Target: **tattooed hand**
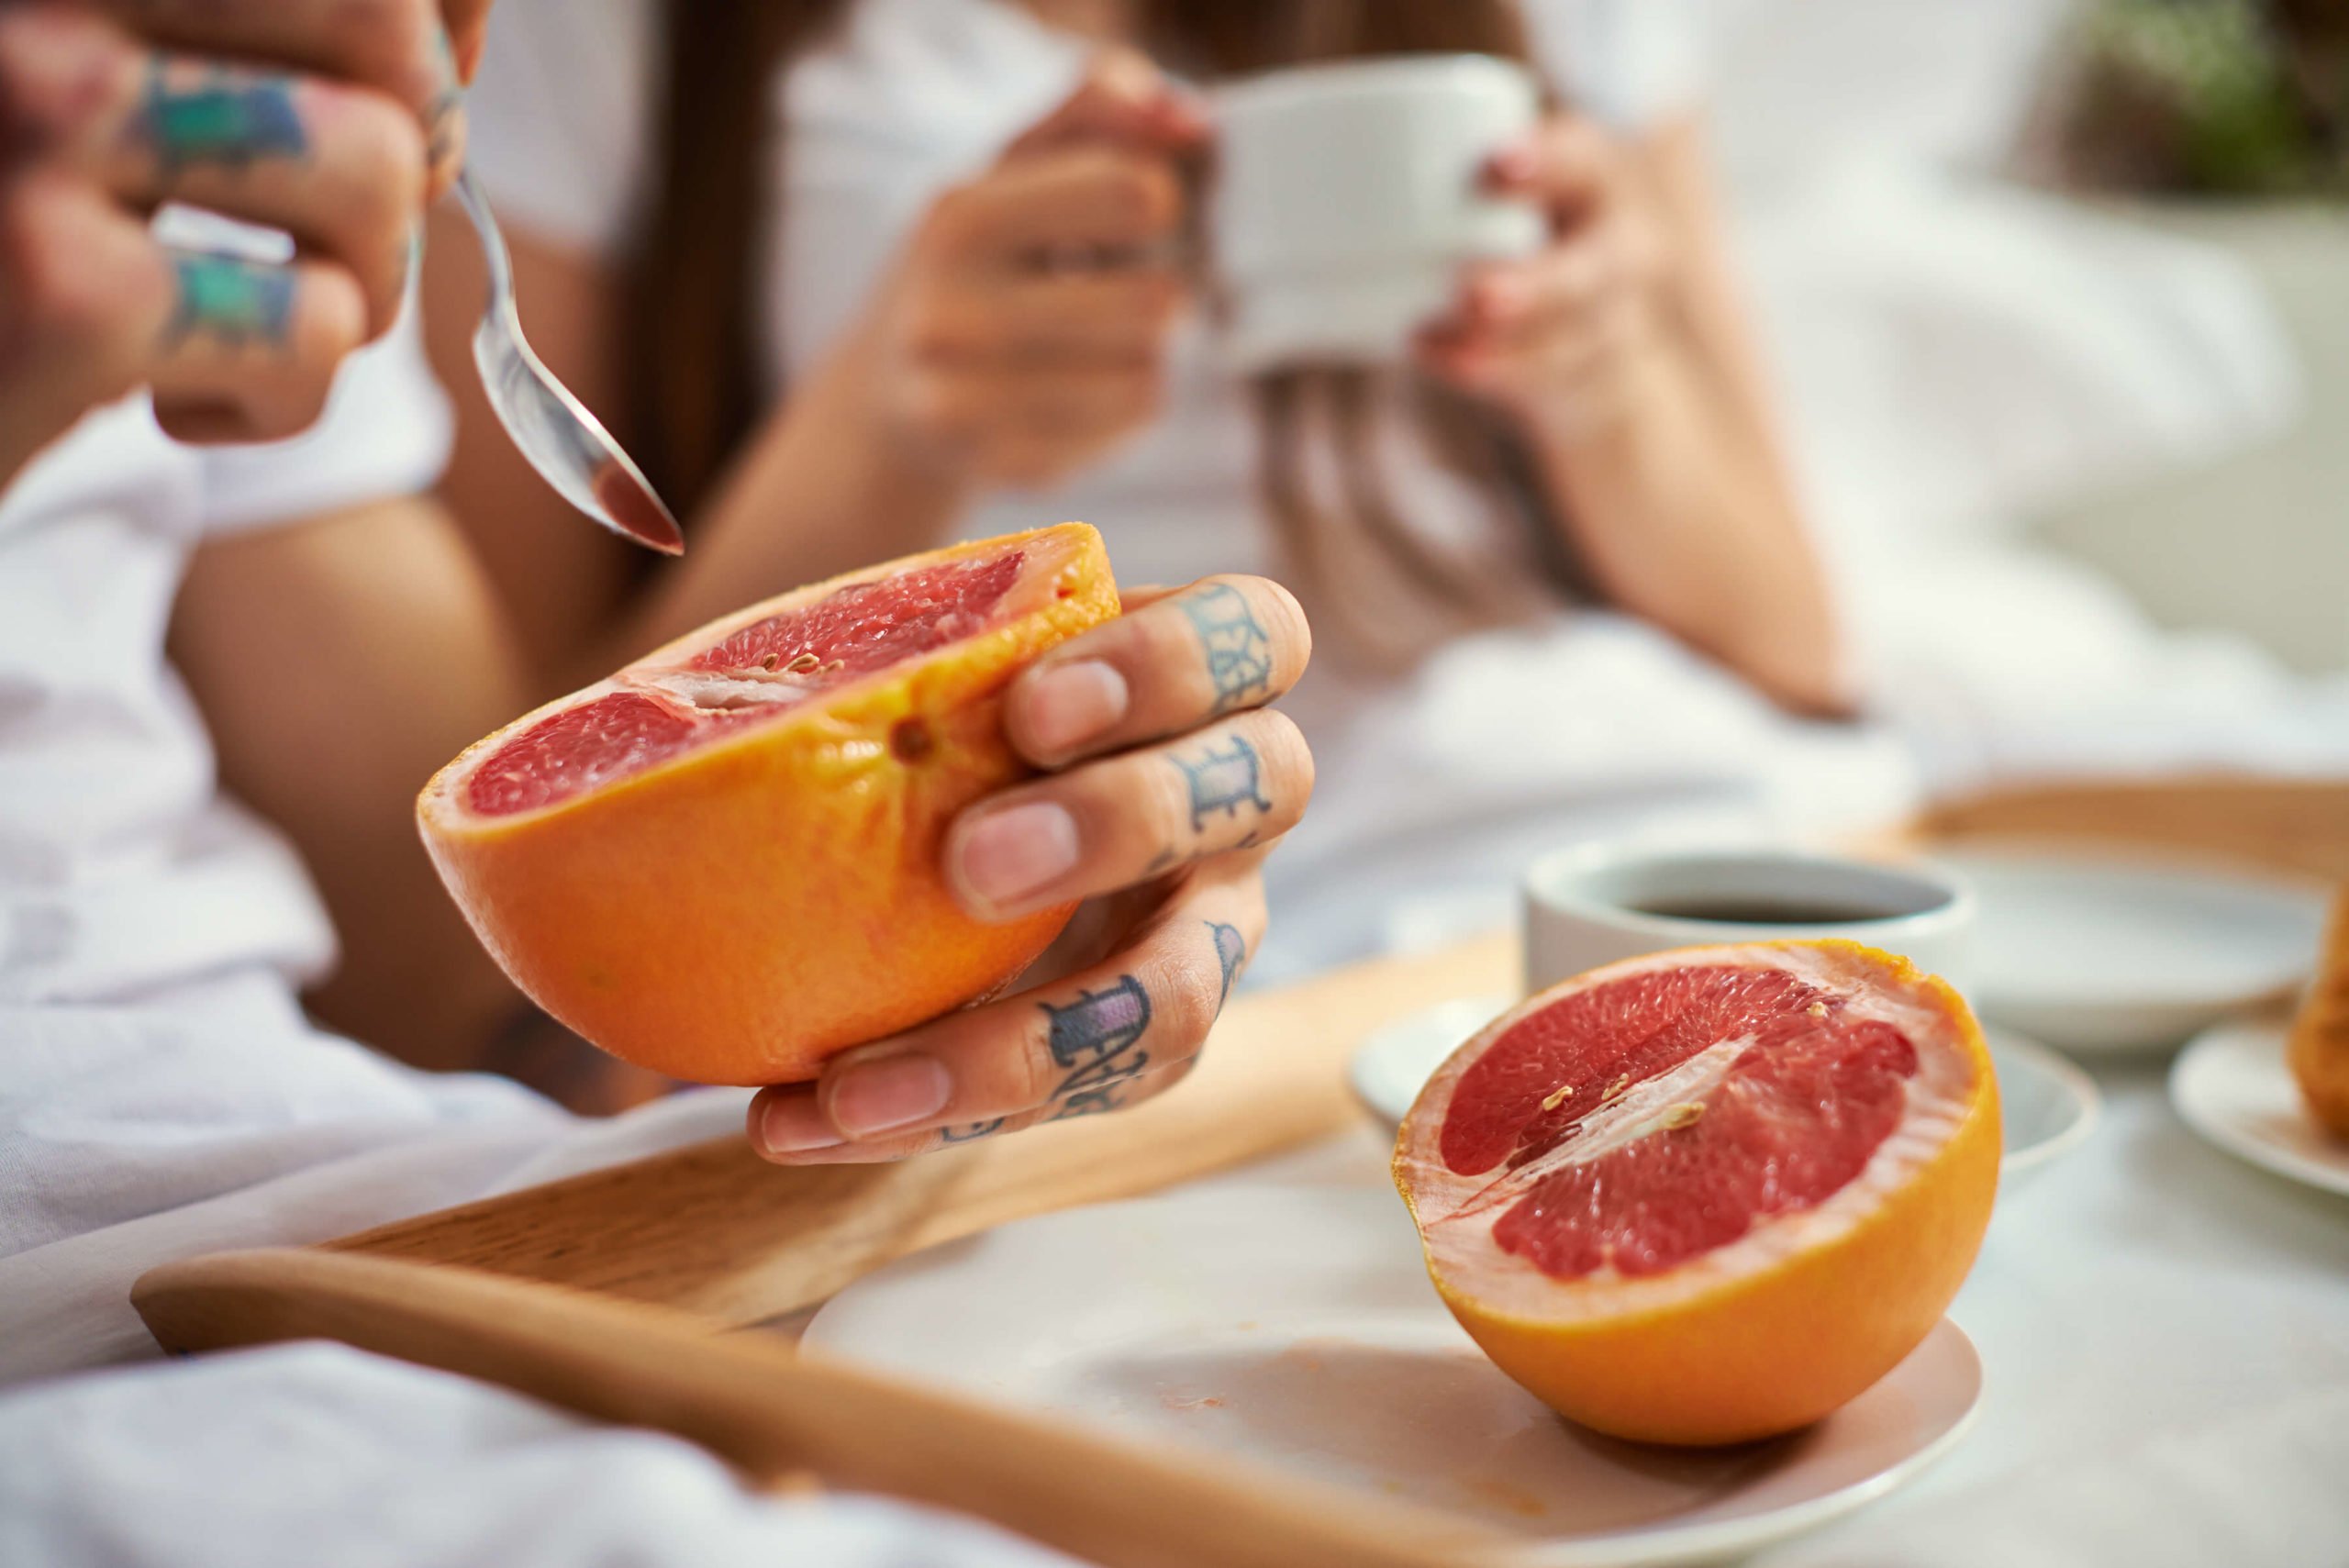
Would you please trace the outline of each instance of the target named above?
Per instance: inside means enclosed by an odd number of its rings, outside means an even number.
[[[1007,697],[1007,728],[1018,749],[1046,773],[970,807],[949,833],[946,873],[965,905],[983,918],[1001,918],[1074,899],[1088,900],[1027,989],[835,1057],[818,1083],[763,1090],[751,1108],[751,1138],[768,1158],[789,1163],[889,1160],[1052,1120],[1119,1109],[1163,1091],[1186,1073],[1264,930],[1261,858],[1301,816],[1312,786],[1312,759],[1293,723],[1261,706],[1286,692],[1304,670],[1311,641],[1303,616],[1287,592],[1263,578],[1210,578],[1183,590],[1129,592],[1125,616],[1055,649],[1021,675]]]
[[[149,384],[163,428],[182,439],[249,440],[290,435],[312,422],[341,358],[390,326],[403,293],[421,211],[462,161],[462,82],[477,52],[489,0],[48,0],[0,6],[0,482],[91,408]],[[165,203],[184,203],[292,236],[289,259],[233,258],[182,249],[150,230],[148,215]]]

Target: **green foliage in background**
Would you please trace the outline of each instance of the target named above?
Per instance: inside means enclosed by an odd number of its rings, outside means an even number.
[[[2193,193],[2249,195],[2349,190],[2349,0],[2098,0],[2083,23],[2064,122],[2064,161],[2075,177],[2095,185]]]

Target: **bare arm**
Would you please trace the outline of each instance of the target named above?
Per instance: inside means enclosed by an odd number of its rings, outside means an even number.
[[[1437,373],[1491,397],[1520,422],[1575,549],[1611,599],[1731,666],[1783,704],[1801,711],[1835,712],[1849,705],[1848,684],[1824,572],[1807,533],[1775,428],[1770,393],[1732,281],[1699,127],[1687,122],[1634,144],[1613,143],[1586,123],[1562,119],[1546,128],[1539,161],[1510,182],[1560,213],[1560,239],[1547,254],[1472,283],[1462,314],[1430,347]]]
[[[429,501],[383,502],[287,528],[217,539],[199,550],[175,608],[169,649],[213,733],[225,785],[287,833],[317,880],[341,937],[341,964],[309,1000],[326,1021],[420,1066],[473,1067],[521,1005],[440,889],[414,828],[412,799],[429,774],[469,742],[520,711],[522,681],[481,576],[446,516]]]

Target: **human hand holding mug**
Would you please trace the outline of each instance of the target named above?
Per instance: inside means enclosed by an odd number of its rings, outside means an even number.
[[[1479,175],[1483,189],[1523,204],[1542,224],[1542,242],[1522,256],[1477,261],[1462,270],[1446,309],[1424,326],[1415,347],[1418,362],[1439,379],[1526,420],[1551,415],[1566,428],[1594,429],[1622,407],[1654,337],[1660,286],[1667,277],[1668,247],[1614,134],[1589,118],[1558,111],[1490,157]]]
[[[1068,100],[1015,141],[985,172],[941,195],[923,217],[836,369],[865,382],[864,402],[896,449],[921,470],[957,483],[1044,485],[1083,466],[1148,423],[1161,405],[1167,337],[1192,292],[1174,244],[1186,223],[1186,162],[1204,146],[1208,128],[1196,106],[1140,57],[1117,51],[1104,56]]]

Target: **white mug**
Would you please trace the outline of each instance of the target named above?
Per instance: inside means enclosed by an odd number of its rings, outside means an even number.
[[[1530,867],[1523,880],[1525,981],[1530,994],[1603,964],[1674,948],[1793,939],[1842,938],[1901,955],[1965,991],[1976,906],[1972,891],[1956,873],[1923,862],[1897,866],[1786,849],[1660,849],[1651,844],[1583,845],[1543,857]]]
[[[1218,131],[1217,168],[1206,217],[1222,304],[1226,354],[1242,373],[1296,362],[1378,362],[1401,357],[1413,332],[1452,302],[1464,261],[1531,255],[1544,241],[1545,221],[1532,205],[1486,195],[1479,182],[1488,156],[1537,124],[1540,95],[1533,77],[1517,63],[1480,54],[1405,56],[1315,64],[1272,72],[1218,90],[1212,103]]]

